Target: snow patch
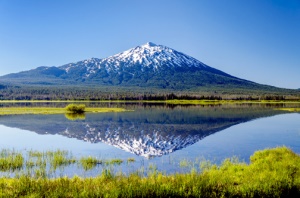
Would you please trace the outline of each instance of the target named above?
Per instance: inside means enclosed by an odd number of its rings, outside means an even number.
[[[138,67],[143,72],[147,68],[153,69],[153,71],[159,72],[160,68],[164,66],[171,67],[191,67],[204,68],[209,67],[204,64],[196,59],[168,47],[150,42],[147,42],[146,44],[133,48],[106,58],[102,59],[93,58],[63,66],[61,67],[68,73],[71,68],[82,67],[86,67],[86,72],[84,76],[88,77],[92,74],[97,73],[100,69],[104,68],[107,73],[116,72],[121,72],[123,71],[122,67],[137,69]]]

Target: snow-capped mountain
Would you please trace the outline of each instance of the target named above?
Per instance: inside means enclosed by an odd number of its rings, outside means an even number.
[[[103,59],[93,58],[56,67],[40,67],[32,70],[4,76],[0,77],[0,81],[26,84],[49,85],[59,85],[63,84],[72,85],[92,85],[144,87],[149,87],[175,89],[192,88],[209,85],[237,85],[252,86],[258,84],[237,78],[209,66],[192,57],[168,47],[149,42],[145,44]]]
[[[207,66],[201,62],[191,57],[170,48],[161,45],[157,45],[153,43],[149,42],[141,46],[136,47],[115,55],[102,60],[101,62],[108,68],[115,67],[116,71],[121,67],[117,67],[123,65],[127,67],[134,65],[141,65],[144,67],[151,67],[152,69],[157,70],[161,67],[165,65],[172,67],[181,67],[185,65],[191,67],[206,68]]]
[[[80,68],[84,68],[86,70],[83,76],[88,77],[93,74],[97,73],[100,69],[105,69],[107,73],[117,72],[121,72],[129,68],[137,69],[143,71],[150,69],[157,72],[164,67],[174,68],[179,67],[194,67],[204,69],[209,68],[208,66],[199,61],[194,58],[177,51],[168,47],[160,45],[157,45],[151,42],[147,43],[125,51],[109,57],[102,59],[93,58],[82,61],[75,63],[71,63],[58,68],[65,70],[67,74],[71,70]],[[131,74],[134,75],[134,73]]]

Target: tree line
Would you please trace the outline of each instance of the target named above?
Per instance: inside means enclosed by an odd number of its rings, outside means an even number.
[[[145,100],[153,101],[162,100],[230,100],[228,99],[237,100],[248,100],[252,101],[259,100],[300,100],[300,95],[294,95],[271,93],[256,93],[252,94],[238,93],[234,94],[230,93],[224,93],[213,91],[214,92],[188,91],[181,91],[173,92],[169,90],[161,91],[163,90],[151,90],[146,92],[145,90],[139,90],[120,88],[112,88],[108,87],[99,89],[82,87],[63,87],[59,88],[51,87],[11,87],[9,88],[5,87],[0,90],[0,100],[92,100]]]

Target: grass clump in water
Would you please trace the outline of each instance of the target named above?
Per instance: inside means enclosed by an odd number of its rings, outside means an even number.
[[[181,160],[179,163],[179,166],[183,168],[186,167],[190,167],[194,164],[192,162],[187,160],[188,159],[183,159],[185,160]]]
[[[36,151],[30,150],[28,153],[28,158],[26,162],[26,167],[29,168],[36,167],[34,166],[41,168],[46,168],[47,160],[48,160],[47,155],[47,153],[45,152]]]
[[[45,156],[44,152],[30,150],[28,153],[29,157],[35,157],[40,158],[44,156]]]
[[[135,162],[135,159],[133,158],[128,158],[127,161],[127,163],[131,163]]]
[[[113,159],[105,161],[105,164],[108,165],[119,165],[123,163],[123,160],[121,159]]]
[[[89,170],[95,167],[96,165],[104,163],[102,161],[97,159],[97,158],[90,156],[88,157],[83,157],[79,160],[79,164],[85,169],[83,170]]]
[[[50,158],[50,162],[51,166],[55,169],[58,167],[62,166],[66,166],[72,164],[76,162],[76,159],[72,157],[70,153],[67,151],[62,150],[59,150],[55,151],[50,151],[46,152],[46,155]]]
[[[0,152],[0,171],[13,171],[17,169],[21,169],[23,167],[24,159],[23,155],[21,153],[5,149]]]

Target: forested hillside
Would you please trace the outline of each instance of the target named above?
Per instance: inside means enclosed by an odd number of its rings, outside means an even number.
[[[267,89],[268,87],[264,90],[238,89],[234,89],[223,87],[208,87],[190,90],[186,90],[156,89],[146,89],[134,87],[122,87],[110,86],[102,87],[64,86],[59,87],[47,86],[2,86],[0,89],[0,100],[157,100],[180,99],[186,99],[190,100],[195,99],[205,99],[216,100],[224,99],[247,100],[295,100],[300,99],[300,91],[295,90],[272,88],[274,89]]]

